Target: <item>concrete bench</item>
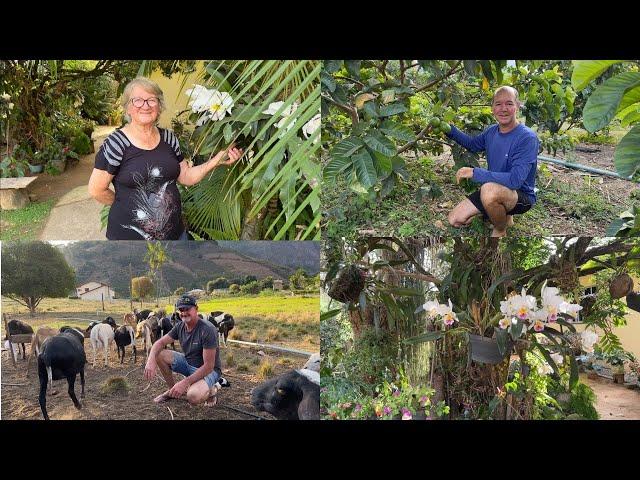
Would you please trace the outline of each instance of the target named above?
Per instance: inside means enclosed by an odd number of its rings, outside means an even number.
[[[4,210],[11,210],[23,208],[29,204],[30,202],[27,190],[28,186],[38,177],[23,177],[19,178],[0,178],[0,208]]]

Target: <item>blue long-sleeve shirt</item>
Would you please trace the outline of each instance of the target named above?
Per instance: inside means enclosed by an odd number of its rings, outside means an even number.
[[[473,169],[473,181],[481,184],[491,182],[500,184],[512,190],[520,190],[528,196],[533,204],[537,201],[537,197],[534,191],[539,143],[538,139],[534,131],[522,124],[518,124],[514,129],[506,133],[501,133],[497,124],[487,127],[480,135],[472,137],[462,132],[453,125],[448,136],[467,149],[473,152],[486,151],[488,169],[477,167]]]

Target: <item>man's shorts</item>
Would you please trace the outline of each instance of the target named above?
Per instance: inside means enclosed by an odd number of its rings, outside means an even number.
[[[173,361],[171,365],[171,371],[181,374],[185,376],[189,376],[195,372],[198,368],[191,365],[186,361],[185,355],[179,352],[173,352]],[[220,375],[214,368],[213,372],[206,376],[204,379],[209,387],[210,388],[216,383],[220,377]]]
[[[522,214],[528,211],[532,206],[531,202],[528,196],[521,191],[517,190],[518,197],[517,202],[513,209],[506,213],[510,215]],[[480,212],[484,218],[489,219],[488,215],[481,201],[481,197],[480,190],[478,190],[473,193],[467,196],[467,197],[472,203]]]

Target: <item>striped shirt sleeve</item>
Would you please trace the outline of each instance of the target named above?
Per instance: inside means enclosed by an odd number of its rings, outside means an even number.
[[[182,155],[178,139],[177,138],[173,131],[166,129],[160,129],[162,140],[170,146],[173,150],[177,158],[179,163],[184,160],[184,156]]]
[[[96,155],[95,160],[95,168],[101,170],[107,171],[110,175],[116,175],[124,156],[125,149],[131,145],[128,139],[120,130],[116,130],[106,138]]]

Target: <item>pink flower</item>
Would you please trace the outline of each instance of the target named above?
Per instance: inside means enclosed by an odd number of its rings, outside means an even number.
[[[425,407],[426,406],[428,401],[429,401],[429,397],[425,395],[423,395],[419,400],[420,405],[423,407]]]
[[[537,332],[541,332],[543,331],[545,327],[543,323],[541,321],[537,320],[534,324],[533,329]]]
[[[393,412],[392,411],[391,407],[387,406],[385,406],[383,410],[383,415],[389,415]]]
[[[400,396],[400,392],[399,390],[395,390],[393,393],[393,396],[396,397]]]
[[[406,408],[402,408],[402,420],[411,420],[412,418],[412,414],[410,410]]]
[[[362,406],[361,404],[357,404],[354,409],[354,412],[357,413],[361,411],[362,410]]]

